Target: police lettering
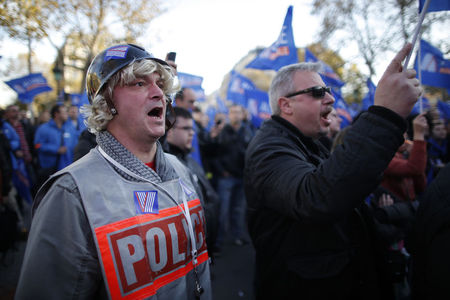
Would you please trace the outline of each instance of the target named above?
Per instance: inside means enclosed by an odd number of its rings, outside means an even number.
[[[188,225],[183,214],[180,212],[173,216],[166,217],[162,219],[157,219],[147,223],[140,224],[124,229],[119,232],[114,232],[109,235],[110,245],[117,269],[119,280],[122,288],[122,292],[126,293],[131,292],[145,285],[151,284],[157,279],[161,278],[173,271],[188,265],[191,261],[190,240]],[[204,229],[204,215],[200,205],[191,209],[191,218],[194,229],[195,243],[199,254],[206,251],[206,246]]]

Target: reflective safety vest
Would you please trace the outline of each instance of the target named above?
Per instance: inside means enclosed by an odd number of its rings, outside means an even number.
[[[170,163],[180,178],[157,184],[146,182],[133,182],[125,179],[117,173],[96,148],[78,162],[64,170],[73,176],[78,188],[94,237],[107,291],[111,299],[195,299],[196,284],[200,284],[204,290],[201,299],[211,299],[208,256],[205,238],[205,217],[201,204],[185,168],[175,157],[165,154],[166,163]],[[182,196],[188,205],[198,255],[195,270],[188,221],[184,211]]]

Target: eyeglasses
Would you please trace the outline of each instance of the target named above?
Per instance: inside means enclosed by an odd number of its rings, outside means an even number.
[[[175,128],[187,131],[194,131],[194,128],[190,126],[185,126],[181,127],[175,126],[177,127],[173,127]]]
[[[325,97],[325,93],[328,92],[331,96],[331,88],[329,87],[316,86],[309,88],[295,92],[289,94],[284,97],[289,98],[294,96],[311,92],[313,98],[317,99],[321,99]]]

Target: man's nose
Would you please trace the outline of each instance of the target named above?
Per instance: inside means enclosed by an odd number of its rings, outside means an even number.
[[[331,104],[331,105],[335,103],[335,99],[333,95],[327,92],[326,91],[325,96],[323,102],[323,104]]]

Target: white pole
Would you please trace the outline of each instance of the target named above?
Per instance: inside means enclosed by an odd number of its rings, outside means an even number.
[[[419,42],[418,55],[418,64],[417,62],[418,70],[419,84],[422,85],[422,81],[421,70],[422,72],[421,63],[421,45]],[[422,93],[419,98],[419,102],[420,112],[421,114],[423,112],[423,108]]]
[[[407,57],[405,63],[403,67],[403,71],[405,71],[406,70],[410,59],[413,52],[414,47],[424,19],[426,12],[427,12],[430,1],[431,0],[426,0],[426,1],[422,9],[421,14],[420,14],[418,23],[415,30],[412,42],[412,45],[413,47]]]

